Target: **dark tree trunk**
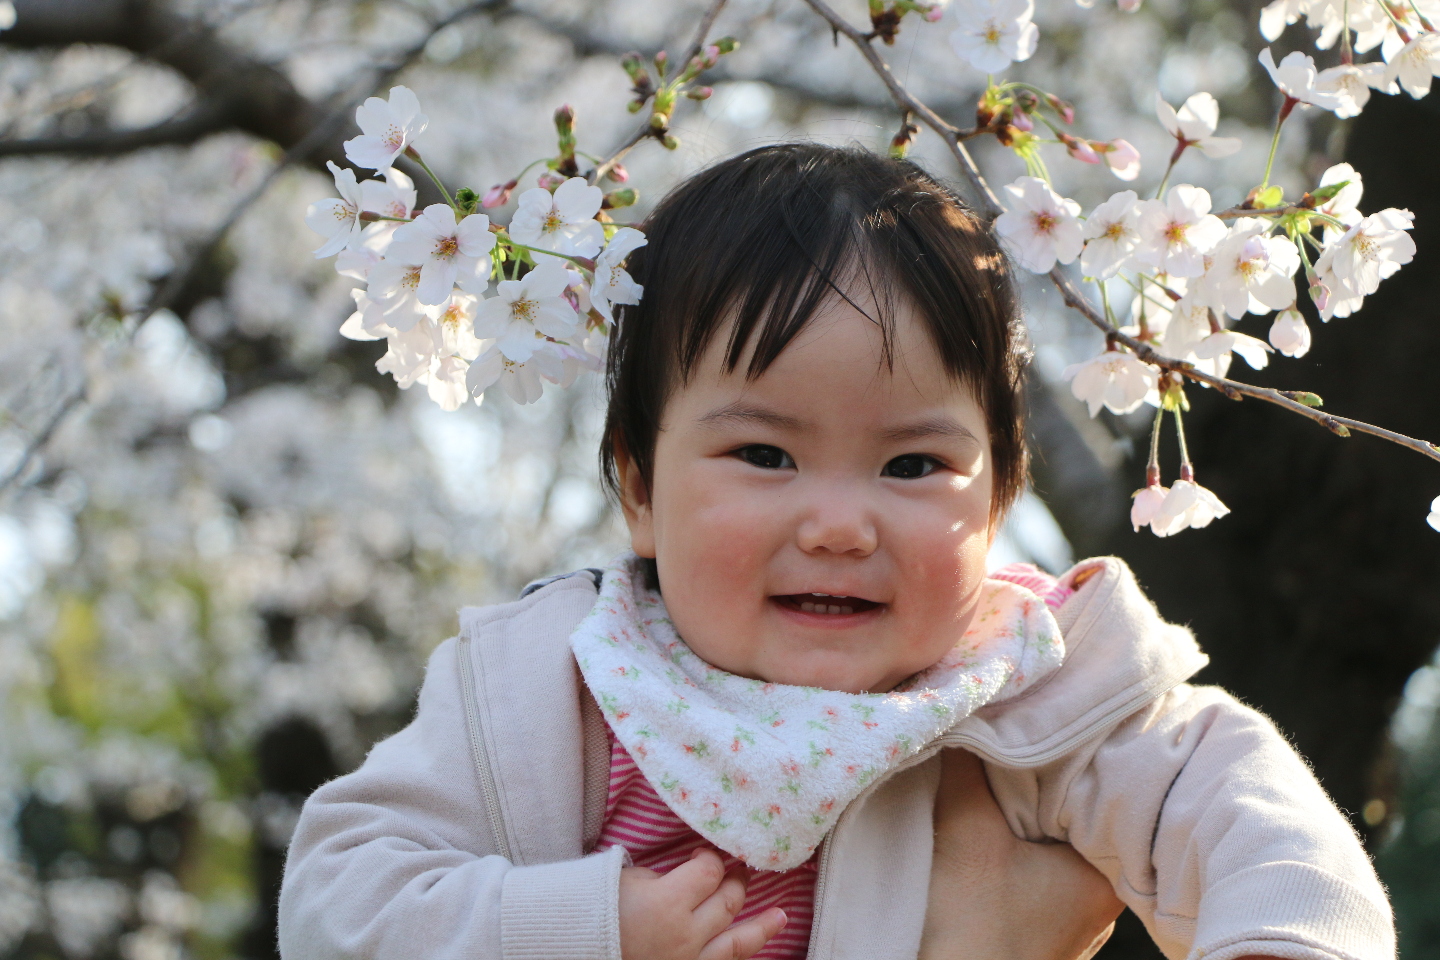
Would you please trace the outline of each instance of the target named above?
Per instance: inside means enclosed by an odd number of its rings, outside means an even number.
[[[1440,536],[1424,522],[1429,502],[1440,493],[1440,466],[1398,446],[1368,437],[1339,438],[1301,418],[1250,400],[1240,404],[1192,387],[1193,413],[1185,419],[1199,481],[1214,490],[1235,512],[1210,527],[1164,540],[1123,527],[1110,539],[1110,550],[1128,560],[1166,618],[1191,625],[1213,662],[1197,679],[1221,685],[1272,717],[1309,761],[1325,787],[1372,843],[1396,812],[1386,726],[1409,674],[1428,659],[1440,638]],[[1314,326],[1314,350],[1302,360],[1279,358],[1265,371],[1236,370],[1264,384],[1318,392],[1331,410],[1429,440],[1440,439],[1440,208],[1433,158],[1440,154],[1440,97],[1376,96],[1352,128],[1346,157],[1365,178],[1364,212],[1403,206],[1415,212],[1417,255],[1352,317]],[[1132,926],[1103,955],[1108,958],[1153,954]],[[1173,439],[1167,445],[1166,479],[1175,476]],[[1252,319],[1243,326],[1263,338],[1266,321]],[[1137,487],[1143,474],[1143,454],[1129,469]]]

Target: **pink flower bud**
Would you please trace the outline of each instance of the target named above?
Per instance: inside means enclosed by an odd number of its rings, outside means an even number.
[[[1086,163],[1099,164],[1103,161],[1100,156],[1088,141],[1061,133],[1060,137],[1071,157]]]
[[[507,203],[513,190],[519,183],[513,179],[505,183],[492,186],[484,195],[481,202],[482,207],[487,209],[497,207]]]
[[[721,54],[719,46],[712,43],[704,49],[704,64],[706,68],[715,66]]]
[[[1011,125],[1017,129],[1026,132],[1031,132],[1034,128],[1034,124],[1033,120],[1020,106],[1016,105],[1012,110],[1012,114]]]
[[[1121,11],[1128,13],[1136,12],[1141,6],[1142,0],[1118,0],[1118,6]]]
[[[1099,152],[1103,153],[1105,162],[1116,177],[1127,181],[1136,179],[1140,171],[1141,161],[1139,151],[1125,139],[1118,139],[1107,143],[1092,142],[1092,146]]]
[[[607,175],[608,179],[616,183],[623,183],[627,182],[629,178],[628,171],[621,164],[617,163],[612,166],[610,171]]]
[[[942,5],[937,3],[931,6],[924,15],[925,20],[932,23],[937,22],[943,17],[944,9]]]
[[[1064,101],[1052,94],[1046,94],[1046,100],[1049,106],[1059,114],[1064,123],[1069,124],[1073,124],[1075,116],[1073,105]]]
[[[1328,308],[1331,296],[1331,292],[1326,285],[1317,280],[1309,286],[1309,294],[1317,309],[1323,313]]]
[[[541,187],[548,190],[553,191],[568,179],[559,174],[552,171],[546,171],[537,178],[537,184]]]

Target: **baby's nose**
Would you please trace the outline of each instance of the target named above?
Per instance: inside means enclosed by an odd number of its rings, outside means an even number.
[[[807,553],[822,552],[863,556],[873,553],[878,545],[878,531],[862,504],[841,498],[830,498],[802,521],[797,532],[797,541],[800,548]]]

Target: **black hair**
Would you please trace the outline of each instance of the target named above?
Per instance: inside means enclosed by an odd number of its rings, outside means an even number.
[[[762,375],[831,296],[845,296],[846,281],[862,276],[869,281],[884,339],[884,362],[892,362],[895,297],[906,297],[923,319],[947,372],[971,388],[988,421],[994,479],[990,516],[997,523],[1023,490],[1027,470],[1022,382],[1030,351],[1008,262],[986,224],[958,196],[912,162],[882,157],[861,148],[787,142],[755,149],[713,165],[674,187],[641,225],[649,243],[630,256],[629,272],[645,288],[640,304],[625,307],[611,338],[607,364],[608,410],[600,452],[602,477],[611,494],[621,495],[614,457],[622,446],[648,487],[653,477],[653,454],[664,407],[671,391],[687,381],[718,331],[729,325],[724,369],[735,371],[752,339],[755,346],[745,372],[750,380]]]

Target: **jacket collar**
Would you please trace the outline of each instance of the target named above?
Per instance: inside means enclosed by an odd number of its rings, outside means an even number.
[[[1017,698],[983,708],[957,724],[944,738],[947,745],[963,746],[1001,766],[1032,767],[1048,763],[1109,729],[1113,724],[1192,676],[1209,662],[1187,628],[1165,622],[1142,591],[1127,565],[1116,557],[1084,561],[1084,566],[1101,566],[1059,610],[1056,617],[1065,637],[1066,657],[1060,669]]]

